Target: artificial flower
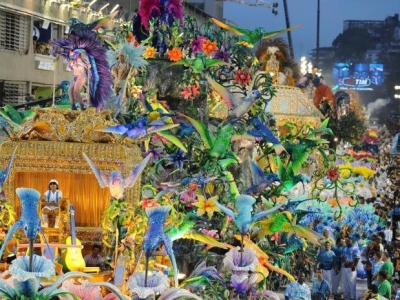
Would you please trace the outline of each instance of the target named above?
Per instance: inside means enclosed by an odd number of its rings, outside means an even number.
[[[213,53],[213,58],[226,62],[229,62],[230,54],[226,51],[224,46],[221,46],[221,48]]]
[[[144,209],[160,206],[156,201],[153,201],[147,198],[143,198],[143,199],[140,203],[140,204],[142,207]]]
[[[185,153],[180,149],[178,149],[175,153],[168,156],[169,164],[174,164],[181,172],[183,169],[183,167],[185,163],[189,161],[189,160]]]
[[[74,294],[83,300],[99,300],[103,299],[100,286],[95,286],[90,284],[88,280],[77,279],[79,280],[75,281],[75,279],[68,279],[70,280],[66,280],[62,285],[60,289],[68,291]],[[65,297],[69,300],[75,299],[71,296],[67,296]]]
[[[218,50],[218,48],[216,42],[213,42],[208,39],[202,44],[202,46],[203,50],[206,55],[209,56],[213,54],[214,52]]]
[[[180,195],[180,201],[188,207],[192,207],[193,203],[196,202],[197,198],[197,193],[194,191],[189,190],[189,191],[182,192]]]
[[[199,194],[197,195],[198,201],[198,202],[194,204],[197,208],[198,206],[197,215],[203,216],[206,212],[207,214],[209,219],[211,219],[214,213],[214,212],[218,212],[221,210],[216,206],[215,201],[218,197],[219,196],[210,197],[212,198],[206,199],[203,195]]]
[[[5,296],[9,299],[14,299],[16,294],[18,299],[50,299],[57,298],[58,295],[62,294],[65,295],[70,293],[58,290],[58,286],[64,282],[64,281],[74,277],[81,277],[86,278],[90,276],[81,272],[69,272],[57,280],[56,283],[48,287],[38,291],[41,279],[46,278],[50,279],[55,273],[55,268],[52,261],[42,256],[33,255],[32,272],[29,271],[29,256],[25,256],[19,257],[13,261],[9,269],[10,279],[1,283],[3,286],[2,290],[3,296]],[[12,280],[12,287],[6,283]],[[97,298],[89,298],[93,300]],[[7,284],[7,288],[4,287]]]
[[[234,289],[240,294],[242,294],[246,292],[252,288],[257,282],[258,275],[257,273],[254,273],[250,274],[232,274],[231,279],[231,284]]]
[[[255,251],[247,246],[242,249],[240,247],[236,247],[229,250],[225,255],[223,262],[224,266],[236,274],[246,273],[255,271],[257,265],[259,264],[257,255]]]
[[[191,191],[195,191],[197,189],[198,185],[198,184],[194,182],[190,182],[188,186],[189,190]]]
[[[156,162],[156,161],[162,157],[162,156],[163,149],[161,148],[152,148],[154,149],[150,149],[146,152],[145,156],[146,154],[146,156],[151,153],[152,155],[152,156],[149,162],[152,163]]]
[[[174,47],[176,48],[172,48],[174,49],[168,51],[168,56],[170,60],[171,61],[172,61],[176,62],[181,60],[182,58],[182,51],[178,48]]]
[[[138,98],[140,93],[142,93],[142,86],[132,85],[131,89],[131,93],[133,97]]]
[[[339,171],[336,169],[329,169],[327,173],[327,178],[332,181],[336,181],[339,177]]]
[[[191,278],[203,276],[209,279],[216,281],[218,281],[222,283],[224,280],[220,274],[219,273],[215,266],[207,266],[206,264],[206,260],[203,260],[196,268],[189,277],[193,277]]]
[[[147,59],[152,58],[156,57],[155,56],[156,49],[153,47],[148,47],[144,50],[146,51],[142,54],[143,57]]]
[[[145,273],[143,270],[142,272],[138,272],[131,275],[127,283],[127,287],[132,293],[137,295],[141,299],[145,299],[149,296],[163,293],[164,291],[168,289],[170,282],[168,276],[160,272],[149,272],[147,279],[147,286],[145,283]]]
[[[23,256],[18,258],[13,261],[9,269],[10,273],[13,277],[19,281],[24,281],[29,278],[36,278],[39,282],[41,278],[46,278],[50,279],[55,273],[54,264],[48,259],[43,256],[33,255],[33,263],[32,261],[33,269],[31,273],[29,270],[29,256]]]
[[[191,45],[190,47],[193,54],[195,54],[199,52],[203,52],[203,50],[202,46],[206,39],[204,36],[200,36],[200,37],[192,41]]]
[[[202,231],[201,232],[213,238],[219,239],[218,230],[208,230],[204,228],[200,230]]]
[[[248,71],[246,70],[242,70],[240,69],[235,72],[235,81],[240,85],[245,86],[251,82],[251,77]]]
[[[197,85],[186,85],[184,89],[180,94],[185,98],[183,99],[188,99],[192,100],[197,97],[200,93],[199,90],[199,86]]]

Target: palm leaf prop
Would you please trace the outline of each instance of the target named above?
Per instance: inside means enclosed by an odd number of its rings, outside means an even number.
[[[191,231],[186,233],[180,238],[186,239],[190,239],[198,241],[208,245],[208,247],[206,248],[210,249],[214,247],[225,249],[228,249],[228,245],[225,243],[220,242],[214,238],[202,233],[194,231]]]

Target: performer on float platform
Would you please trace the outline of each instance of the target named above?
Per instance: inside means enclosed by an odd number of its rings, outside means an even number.
[[[104,267],[104,259],[100,254],[101,250],[101,246],[99,245],[93,245],[92,250],[92,252],[84,257],[84,262],[85,260],[86,267],[98,267],[101,269],[105,268]]]
[[[55,179],[51,179],[49,183],[48,189],[42,196],[41,200],[45,205],[42,209],[42,217],[43,222],[42,226],[44,227],[48,227],[49,219],[48,221],[49,214],[55,214],[56,216],[55,226],[57,229],[58,225],[58,204],[60,200],[61,202],[62,197],[62,193],[59,189],[58,181]]]

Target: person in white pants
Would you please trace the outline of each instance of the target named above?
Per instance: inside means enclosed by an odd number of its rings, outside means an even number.
[[[332,289],[332,273],[334,273],[335,266],[336,262],[336,255],[331,249],[331,245],[329,241],[326,241],[324,245],[324,249],[320,249],[320,250],[317,256],[317,260],[319,264],[319,268],[323,270],[323,274],[322,278],[328,282],[330,289]]]
[[[342,261],[343,263],[341,273],[342,279],[343,295],[345,299],[356,300],[356,282],[357,276],[356,267],[360,258],[360,252],[358,247],[354,246],[352,241],[349,237],[345,239],[346,246],[342,250]]]
[[[332,249],[336,256],[336,263],[334,267],[334,271],[332,273],[332,295],[334,296],[339,293],[338,292],[339,286],[341,283],[341,262],[342,250],[344,246],[344,239],[340,238],[336,239],[336,244]]]

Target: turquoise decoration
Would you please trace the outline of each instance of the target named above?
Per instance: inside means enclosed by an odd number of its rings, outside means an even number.
[[[157,207],[146,209],[146,213],[148,217],[149,228],[144,237],[144,241],[143,246],[145,252],[146,260],[145,286],[147,286],[148,265],[149,259],[153,252],[157,250],[160,245],[163,244],[172,264],[174,272],[174,278],[175,286],[178,287],[178,277],[177,279],[178,271],[176,261],[172,247],[172,242],[168,235],[164,233],[164,224],[167,216],[171,208],[170,206],[161,206]]]
[[[19,296],[34,297],[37,292],[41,279],[44,278],[50,279],[51,277],[55,275],[55,271],[54,264],[50,260],[38,255],[33,255],[33,267],[32,272],[29,272],[29,258],[31,257],[25,256],[21,257],[13,261],[9,269],[10,273],[13,274],[13,284],[16,291]]]
[[[40,194],[37,190],[29,188],[17,188],[16,191],[17,195],[20,199],[21,203],[21,217],[18,221],[14,223],[10,230],[9,230],[2,246],[0,250],[0,257],[2,257],[4,251],[6,246],[12,237],[19,228],[23,228],[24,234],[28,238],[29,242],[29,253],[33,253],[33,244],[41,227],[40,218],[38,214],[38,203],[40,198]],[[33,257],[31,255],[30,258],[29,271],[32,271],[32,261]],[[52,252],[48,249],[50,254]]]
[[[55,275],[55,267],[51,260],[41,256],[33,255],[32,258],[33,266],[32,271],[29,271],[31,257],[27,256],[23,256],[15,259],[9,269],[11,276],[7,281],[0,280],[0,298],[3,299],[17,300],[26,299],[49,300],[58,295],[70,295],[75,297],[72,293],[57,289],[66,280],[73,277],[91,278],[90,275],[80,272],[69,272],[54,282],[54,284],[38,292],[41,280],[45,278],[49,279]],[[13,286],[7,285],[10,280]]]
[[[243,248],[243,243],[244,237],[249,231],[252,225],[257,221],[265,218],[269,215],[278,210],[283,204],[278,205],[268,210],[259,212],[255,214],[252,214],[253,208],[252,206],[256,203],[256,199],[254,197],[247,195],[239,195],[236,200],[237,215],[230,209],[215,201],[216,206],[220,208],[225,214],[232,218],[236,226],[239,230],[241,237],[241,260],[242,262]]]
[[[270,214],[278,210],[283,204],[278,205],[268,210],[259,212],[255,214],[252,214],[253,208],[252,206],[255,204],[256,200],[254,197],[247,195],[238,195],[240,196],[236,199],[237,215],[230,209],[226,207],[215,201],[215,204],[226,214],[233,219],[234,222],[239,231],[242,236],[246,235],[249,231],[253,223],[266,217]]]

